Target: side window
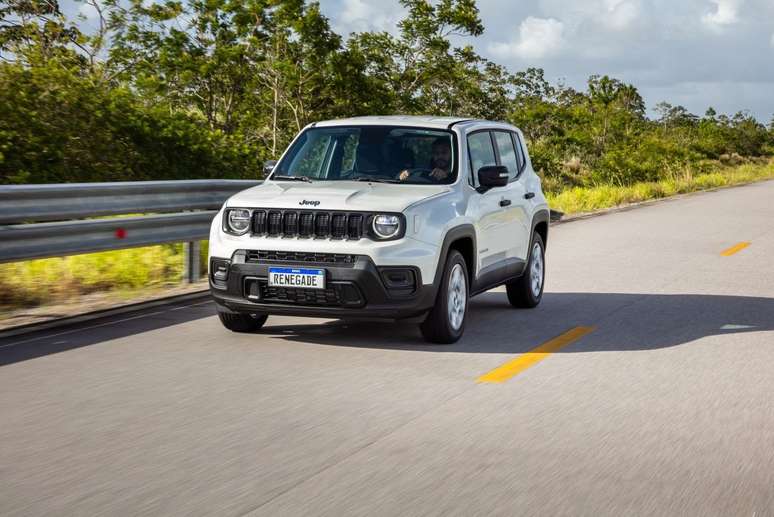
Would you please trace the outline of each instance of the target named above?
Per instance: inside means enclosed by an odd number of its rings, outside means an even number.
[[[523,146],[522,148],[520,137],[515,133],[511,133],[511,135],[517,154],[519,166],[520,171],[526,164],[526,160],[524,155]]]
[[[501,165],[505,166],[508,170],[509,180],[513,180],[518,176],[520,169],[513,141],[510,135],[511,133],[500,131],[493,132],[500,158]]]
[[[489,165],[496,165],[496,159],[489,131],[483,131],[469,135],[467,141],[470,161],[475,184],[477,184],[477,172],[481,167]]]

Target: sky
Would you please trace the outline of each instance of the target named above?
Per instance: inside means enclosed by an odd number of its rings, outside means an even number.
[[[543,68],[551,81],[561,80],[574,88],[582,88],[591,74],[608,75],[636,85],[651,110],[660,101],[683,106],[701,116],[710,105],[719,112],[731,114],[746,109],[764,123],[770,122],[774,113],[774,0],[477,0],[485,30],[483,35],[469,41],[480,54],[515,71],[531,67]],[[322,9],[338,33],[368,30],[396,31],[396,24],[404,14],[397,0],[321,0]]]
[[[660,101],[683,106],[699,116],[711,106],[721,113],[731,114],[747,109],[762,122],[769,123],[774,115],[774,0],[477,0],[485,31],[481,37],[466,39],[479,53],[515,72],[530,67],[544,68],[547,78],[581,89],[591,74],[608,75],[635,85],[651,110]],[[384,30],[396,34],[398,21],[406,14],[397,0],[320,0],[321,7],[335,31],[342,35],[367,30]],[[65,0],[64,11],[78,9],[74,0]],[[88,7],[81,12],[89,17]]]

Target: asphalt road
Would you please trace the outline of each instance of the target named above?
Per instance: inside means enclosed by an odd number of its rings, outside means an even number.
[[[414,327],[397,324],[344,324],[334,321],[273,317],[258,335],[231,335],[220,326],[209,302],[160,308],[63,329],[0,341],[0,515],[463,515],[774,515],[774,181],[680,199],[553,227],[549,238],[547,292],[538,310],[511,310],[501,289],[487,293],[472,301],[465,339],[453,346],[426,346]],[[477,382],[490,371],[500,372],[499,383]],[[548,342],[552,355],[524,354]],[[743,242],[751,245],[725,256],[721,252]]]

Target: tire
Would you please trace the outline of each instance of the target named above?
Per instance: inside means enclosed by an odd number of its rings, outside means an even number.
[[[459,340],[464,331],[470,291],[467,265],[462,255],[456,250],[451,250],[448,255],[442,276],[435,304],[420,327],[423,336],[428,342],[442,344],[450,344]],[[448,309],[452,303],[453,311]]]
[[[541,236],[535,231],[530,247],[530,256],[524,274],[520,277],[506,284],[506,289],[509,302],[513,307],[520,308],[534,308],[540,303],[543,294],[545,279],[545,247]],[[535,285],[536,279],[539,279],[539,283]]]
[[[268,315],[264,314],[257,314],[253,315],[249,314],[218,312],[218,317],[225,328],[234,332],[243,333],[247,333],[254,332],[260,329],[265,323],[267,321]]]

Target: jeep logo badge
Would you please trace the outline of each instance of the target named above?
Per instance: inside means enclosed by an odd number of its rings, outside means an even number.
[[[320,201],[313,201],[307,200],[303,200],[299,202],[300,207],[301,206],[312,206],[317,207],[320,203]]]

